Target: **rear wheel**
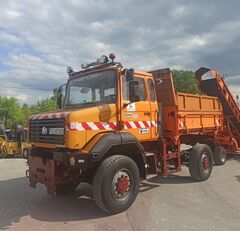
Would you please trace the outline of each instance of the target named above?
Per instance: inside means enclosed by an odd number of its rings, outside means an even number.
[[[216,165],[224,165],[227,159],[227,155],[226,151],[223,147],[219,146],[218,145],[215,149],[215,150],[213,154],[213,158]]]
[[[2,146],[0,149],[0,158],[5,158],[7,155],[7,150],[5,146]]]
[[[98,207],[106,212],[111,214],[123,212],[129,208],[135,200],[138,193],[139,181],[139,173],[138,168],[135,162],[130,158],[126,156],[118,155],[114,155],[104,160],[98,168],[95,174],[93,182],[93,195],[95,199],[95,202]]]
[[[209,146],[204,144],[196,144],[193,148],[190,153],[189,160],[189,170],[192,177],[195,181],[203,181],[208,179],[211,174],[213,166],[212,153],[212,152]]]

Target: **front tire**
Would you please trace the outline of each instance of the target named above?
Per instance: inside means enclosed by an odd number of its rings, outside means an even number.
[[[192,177],[195,181],[204,181],[208,179],[211,174],[213,166],[212,152],[209,146],[204,144],[196,144],[193,148],[190,153],[189,160],[189,171]]]
[[[139,171],[137,166],[135,162],[130,158],[126,156],[120,155],[114,155],[104,160],[98,168],[95,174],[93,182],[93,195],[95,199],[95,203],[99,208],[108,213],[113,214],[122,212],[126,210],[132,205],[135,200],[138,193],[139,188]]]

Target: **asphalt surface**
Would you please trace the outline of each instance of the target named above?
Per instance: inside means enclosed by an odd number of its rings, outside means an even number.
[[[215,166],[212,175],[207,181],[199,183],[193,182],[189,176],[188,169],[184,167],[182,172],[165,178],[161,177],[157,177],[148,182],[142,182],[139,195],[131,208],[127,211],[117,215],[109,216],[102,212],[95,206],[94,202],[91,198],[91,187],[85,184],[81,184],[73,194],[65,196],[50,197],[46,195],[45,188],[40,185],[35,189],[28,188],[28,182],[25,176],[26,165],[24,159],[0,159],[0,230],[35,231],[57,231],[66,230],[71,231],[78,230],[102,230],[107,231],[122,230],[126,231],[135,230],[160,230],[167,231],[176,230],[180,231],[197,230],[206,231],[210,230],[225,231],[240,231],[240,155],[232,155],[224,166]]]

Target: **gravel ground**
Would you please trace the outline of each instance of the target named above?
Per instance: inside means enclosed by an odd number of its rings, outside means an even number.
[[[31,189],[25,176],[26,165],[24,159],[0,159],[0,230],[14,230],[18,231],[25,230],[43,231],[67,230],[71,231],[76,230],[102,230],[107,231],[122,230],[126,231],[135,230],[165,230],[170,231],[175,230],[182,231],[194,230],[240,231],[240,155],[232,155],[224,166],[215,166],[212,175],[207,181],[199,183],[193,182],[189,175],[188,170],[185,166],[182,172],[166,177],[156,177],[147,182],[142,182],[140,188],[140,192],[133,206],[127,211],[117,215],[109,216],[104,213],[97,208],[91,198],[91,186],[82,183],[73,194],[65,196],[50,197],[46,195],[45,186],[38,185],[37,189]]]

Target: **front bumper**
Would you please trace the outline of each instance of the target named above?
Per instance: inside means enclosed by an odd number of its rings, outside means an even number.
[[[58,188],[59,187],[67,183],[80,179],[84,171],[90,168],[91,164],[90,155],[83,155],[77,154],[73,152],[49,152],[41,150],[30,150],[28,157],[29,170],[27,170],[26,174],[29,178],[29,182],[31,187],[36,188],[37,183],[45,185],[47,189],[47,193],[50,195],[55,195]],[[73,157],[76,163],[71,167],[69,159]]]
[[[50,195],[55,195],[56,193],[56,177],[55,172],[56,174],[55,167],[55,161],[51,159],[44,159],[40,157],[32,156],[28,156],[29,170],[28,174],[29,176],[29,182],[31,187],[36,188],[36,183],[40,183],[45,185],[47,189],[47,193]]]

